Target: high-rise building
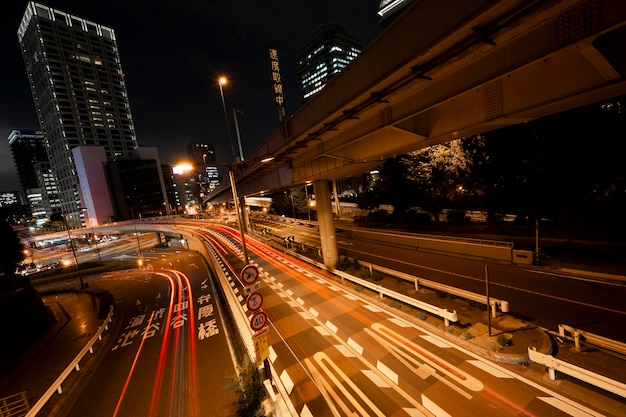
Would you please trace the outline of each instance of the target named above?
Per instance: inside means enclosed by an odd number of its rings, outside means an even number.
[[[297,73],[300,91],[300,100],[304,103],[323,88],[330,79],[343,70],[362,50],[361,43],[357,38],[351,36],[342,28],[335,24],[326,24],[317,28],[313,33],[311,39],[299,53],[297,65]]]
[[[415,0],[381,0],[379,6],[379,10],[378,12],[381,29],[385,28],[407,8]]]
[[[198,197],[202,198],[216,188],[220,183],[222,177],[218,167],[211,164],[216,164],[216,156],[214,146],[211,142],[196,140],[190,140],[187,145],[187,156],[191,162],[198,166],[199,184]]]
[[[33,2],[29,2],[18,30],[18,36],[41,128],[44,134],[49,161],[58,182],[61,209],[64,214],[80,215],[82,211],[77,173],[72,149],[78,146],[104,146],[107,160],[132,158],[137,143],[114,30],[79,17]]]
[[[41,131],[25,130],[13,130],[8,138],[9,145],[17,171],[21,186],[29,203],[32,215],[41,223],[45,218],[49,218],[52,214],[60,211],[56,179],[51,171],[44,142],[44,136]]]
[[[44,136],[41,131],[25,130],[13,130],[10,134],[8,138],[9,145],[19,178],[20,184],[24,192],[28,189],[39,187],[35,170],[33,166],[39,162],[48,162],[48,157],[44,143]]]

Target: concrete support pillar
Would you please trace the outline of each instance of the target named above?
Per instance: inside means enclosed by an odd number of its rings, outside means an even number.
[[[334,268],[336,263],[339,259],[331,201],[330,196],[330,189],[328,180],[319,180],[314,183],[316,199],[316,204],[323,261],[324,265],[328,267]]]

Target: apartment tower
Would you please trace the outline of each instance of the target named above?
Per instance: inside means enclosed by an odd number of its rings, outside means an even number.
[[[322,89],[330,79],[343,70],[362,50],[361,42],[347,33],[344,29],[335,24],[326,24],[317,28],[313,33],[310,40],[299,54],[297,65],[297,73],[300,91],[300,99],[303,104]]]
[[[61,207],[63,213],[72,217],[82,214],[77,172],[72,149],[81,146],[100,146],[104,148],[107,160],[128,159],[133,157],[137,143],[114,30],[79,17],[33,2],[29,2],[18,30],[18,36],[38,117],[50,163],[58,182]]]

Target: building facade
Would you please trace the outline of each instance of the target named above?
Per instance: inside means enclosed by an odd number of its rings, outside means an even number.
[[[326,24],[317,28],[313,33],[311,39],[299,53],[297,64],[297,72],[301,103],[305,102],[322,89],[330,79],[343,70],[362,50],[361,42],[347,33],[343,28],[335,24]]]
[[[73,15],[33,2],[29,2],[18,30],[18,36],[40,125],[45,137],[45,145],[50,163],[58,184],[61,209],[64,214],[80,215],[83,204],[80,200],[77,172],[72,149],[79,146],[100,146],[104,148],[107,160],[131,158],[137,143],[114,30]]]
[[[22,189],[28,201],[32,216],[40,223],[53,214],[61,212],[58,195],[58,189],[56,179],[51,170],[44,141],[44,136],[41,131],[25,130],[13,130],[8,138],[9,145]]]

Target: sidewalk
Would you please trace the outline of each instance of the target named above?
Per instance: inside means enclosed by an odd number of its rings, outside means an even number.
[[[32,407],[66,368],[96,332],[103,321],[98,318],[99,305],[94,296],[88,294],[75,292],[63,292],[61,293],[41,296],[55,323],[18,357],[9,366],[7,370],[0,375],[0,398],[25,391],[28,402]]]

